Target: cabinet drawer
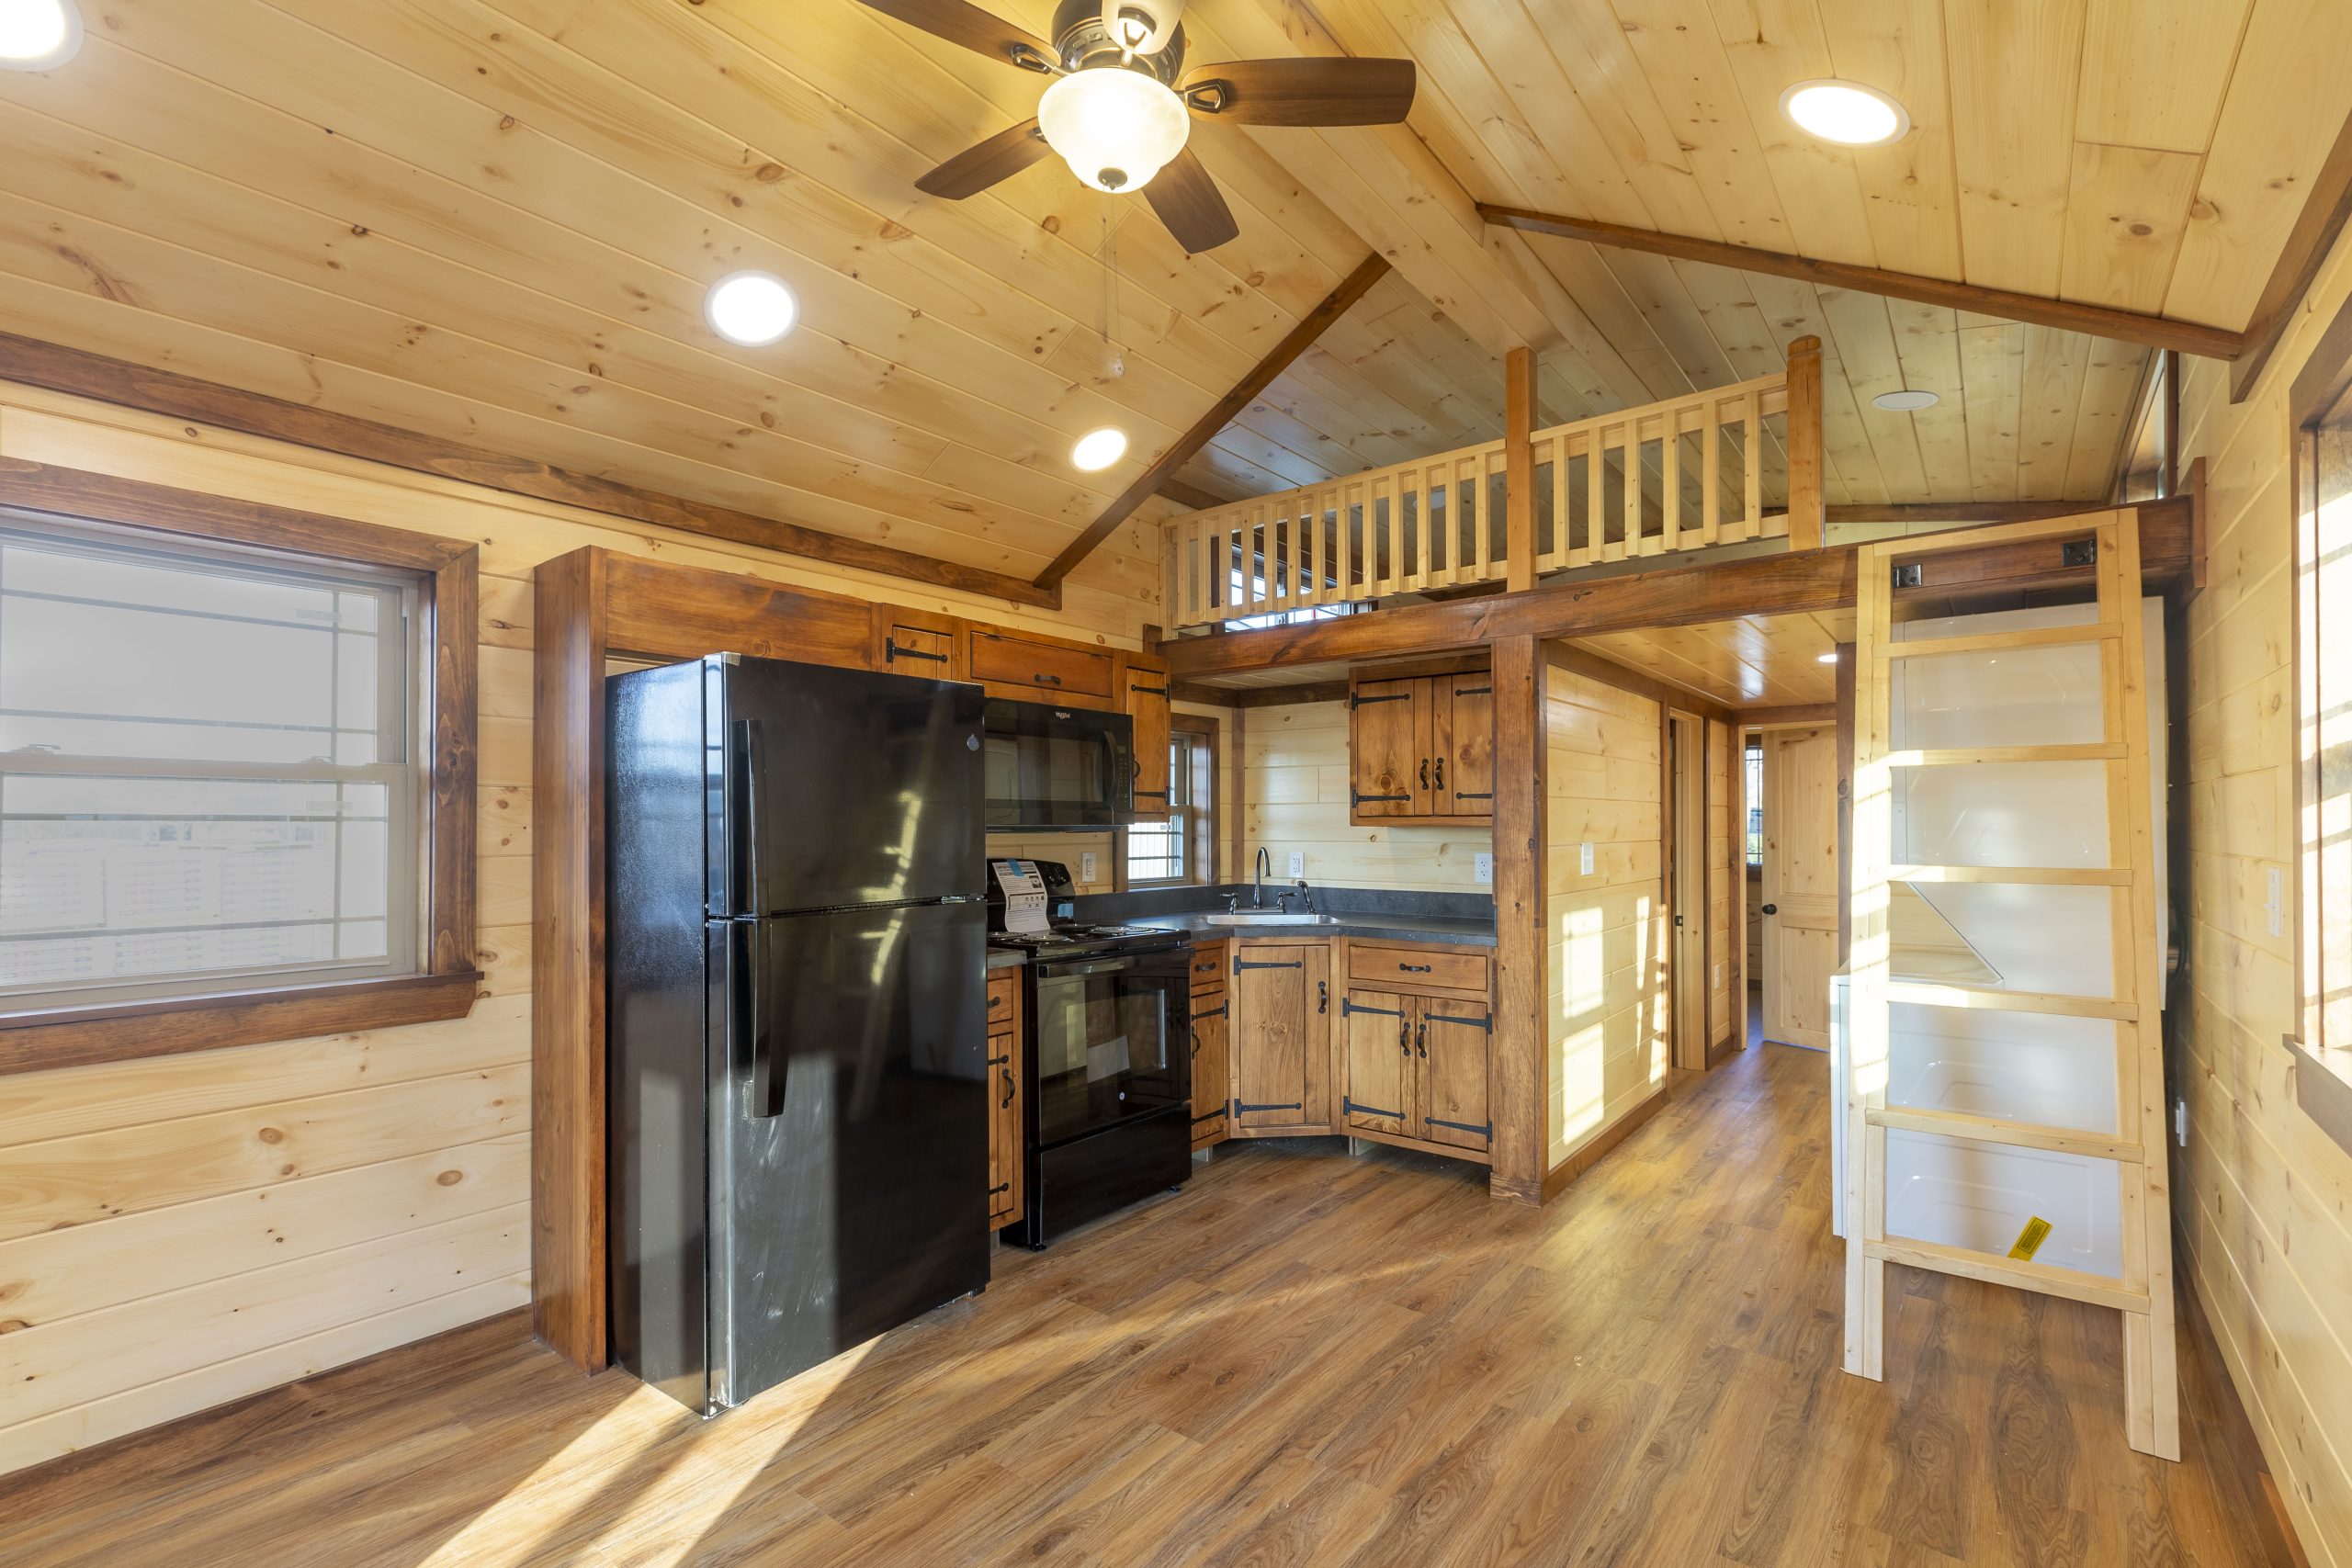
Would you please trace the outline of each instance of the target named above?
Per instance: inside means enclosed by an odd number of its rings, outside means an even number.
[[[988,1005],[987,1015],[989,1030],[995,1030],[1007,1027],[1015,1016],[1018,989],[1018,974],[1006,974],[989,978],[987,987]]]
[[[1113,694],[1113,657],[1108,654],[977,632],[971,637],[971,674],[976,681],[1030,689],[1045,701],[1055,694],[1107,698]]]
[[[1194,946],[1190,962],[1191,984],[1194,991],[1222,987],[1230,950],[1224,942]]]
[[[1425,987],[1448,990],[1487,992],[1490,985],[1490,958],[1483,953],[1466,950],[1388,946],[1352,942],[1349,945],[1349,972],[1351,982],[1412,988]]]

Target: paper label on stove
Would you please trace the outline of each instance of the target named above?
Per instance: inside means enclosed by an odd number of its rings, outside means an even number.
[[[1043,881],[1033,862],[1019,860],[992,861],[991,868],[1005,897],[1005,929],[1010,932],[1040,933],[1047,930],[1046,894]]]

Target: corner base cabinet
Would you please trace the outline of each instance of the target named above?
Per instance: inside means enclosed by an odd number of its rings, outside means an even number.
[[[1234,1137],[1328,1134],[1333,1131],[1329,1091],[1330,1024],[1339,1009],[1332,987],[1332,943],[1290,942],[1234,942],[1227,968],[1231,1030],[1229,1131]]]

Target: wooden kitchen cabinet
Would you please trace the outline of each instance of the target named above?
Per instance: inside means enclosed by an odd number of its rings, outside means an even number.
[[[955,617],[877,604],[874,608],[874,642],[871,667],[877,671],[943,680],[967,680],[963,624]]]
[[[1493,1011],[1490,1003],[1427,997],[1416,1001],[1413,1118],[1408,1134],[1427,1143],[1487,1156],[1491,1141],[1489,1093]]]
[[[1341,1130],[1357,1136],[1486,1161],[1492,1143],[1489,1095],[1493,1010],[1487,990],[1488,961],[1483,953],[1447,948],[1350,943],[1346,966],[1351,980],[1342,1002]]]
[[[1125,661],[1125,708],[1132,718],[1135,775],[1133,786],[1135,820],[1139,823],[1167,822],[1171,803],[1170,678],[1165,667],[1132,654]]]
[[[1114,655],[1108,650],[975,628],[968,634],[968,678],[982,682],[989,695],[1098,709],[1114,707]]]
[[[1349,989],[1342,999],[1342,1119],[1347,1130],[1404,1136],[1411,1110],[1413,998],[1390,992]]]
[[[1331,988],[1331,949],[1328,942],[1235,942],[1228,969],[1230,1076],[1229,1134],[1236,1137],[1333,1132],[1329,1096],[1330,1028],[1340,1007]]]
[[[1023,1182],[1023,1034],[1020,1014],[1020,982],[1017,973],[990,978],[988,987],[987,1087],[989,1098],[988,1198],[990,1230],[996,1230],[1020,1222],[1026,1213]]]
[[[1228,993],[1221,991],[1193,995],[1191,1027],[1193,1099],[1192,1147],[1196,1151],[1224,1141],[1228,1134],[1228,1090],[1230,1079],[1230,1026]]]
[[[1493,696],[1489,672],[1474,671],[1454,673],[1351,678],[1349,700],[1350,732],[1351,822],[1357,824],[1449,824],[1467,820],[1492,821]]]

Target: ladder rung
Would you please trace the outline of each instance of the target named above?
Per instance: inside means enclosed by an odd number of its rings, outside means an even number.
[[[1866,1256],[1928,1269],[2052,1294],[2129,1312],[2146,1313],[2150,1306],[2150,1296],[2107,1277],[2044,1264],[2013,1259],[1930,1242],[1893,1238],[1863,1244]]]
[[[2011,763],[2105,761],[2121,760],[2126,753],[2123,742],[2099,742],[1928,750],[1906,750],[1887,752],[1879,760],[1893,767],[1921,767]]]
[[[2119,638],[2121,629],[2119,622],[2098,621],[2073,625],[1887,643],[1880,650],[1881,656],[1889,660],[2077,644]]]
[[[1885,876],[1888,881],[1935,883],[2130,886],[2134,875],[2130,868],[2075,867],[2023,867],[1919,864],[1904,864],[1886,867]]]
[[[1865,1118],[1871,1124],[1978,1142],[2074,1155],[2133,1164],[2143,1163],[2143,1151],[2137,1142],[2114,1134],[2006,1120],[1970,1113],[1902,1106],[1867,1107]]]
[[[2126,1022],[2138,1021],[2139,1010],[2137,1004],[2106,998],[2052,993],[2035,993],[1954,984],[1895,980],[1885,984],[1883,994],[1887,1002],[1952,1008],[2018,1011],[2059,1016],[2104,1019]]]

